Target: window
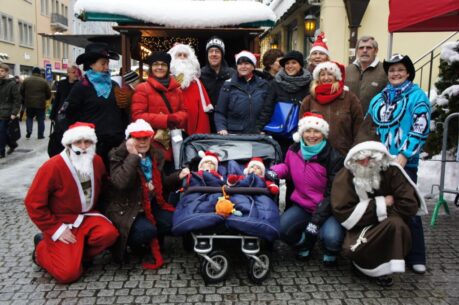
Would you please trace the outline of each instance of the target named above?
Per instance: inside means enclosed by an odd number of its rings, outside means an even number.
[[[59,2],[56,0],[52,0],[52,13],[57,13],[58,15],[59,11]]]
[[[14,43],[13,26],[13,19],[11,16],[3,14],[0,13],[1,18],[0,25],[0,40],[1,40]]]
[[[49,14],[49,0],[41,0],[41,15],[46,16],[50,15]]]
[[[59,41],[53,40],[53,52],[54,58],[61,58],[61,46]]]
[[[50,39],[47,37],[43,37],[42,35],[42,49],[43,57],[51,58],[50,49]]]
[[[19,44],[22,46],[33,47],[33,29],[32,24],[24,22],[25,21],[18,21],[19,35]]]

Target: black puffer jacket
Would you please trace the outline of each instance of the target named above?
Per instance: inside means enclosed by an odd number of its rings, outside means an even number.
[[[11,115],[18,115],[21,105],[21,97],[19,91],[19,87],[16,83],[14,79],[0,79],[0,119],[9,119]]]
[[[221,88],[226,80],[230,79],[237,72],[233,68],[229,68],[225,60],[223,60],[222,65],[218,74],[207,64],[201,68],[201,76],[200,78],[205,87],[212,104],[214,108],[217,103],[219,96]]]

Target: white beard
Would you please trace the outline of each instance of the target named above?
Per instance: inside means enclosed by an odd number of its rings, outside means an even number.
[[[368,193],[373,193],[374,191],[379,189],[381,181],[381,175],[380,173],[383,168],[383,163],[375,160],[370,160],[368,166],[363,166],[355,162],[355,161],[350,164],[350,169],[354,176],[353,180],[356,190],[362,190]]]
[[[69,153],[69,157],[72,164],[79,176],[84,182],[91,178],[93,171],[93,161],[95,154],[95,145],[91,145],[84,151],[77,147],[72,145],[71,149],[68,149]],[[78,156],[75,152],[77,151],[81,152]]]
[[[192,60],[188,59],[183,60],[181,59],[174,59],[171,63],[171,72],[174,76],[178,76],[180,74],[184,75],[183,76],[183,80],[181,84],[181,89],[182,89],[188,88],[192,81],[199,77],[200,73],[200,69],[199,64],[197,66]]]

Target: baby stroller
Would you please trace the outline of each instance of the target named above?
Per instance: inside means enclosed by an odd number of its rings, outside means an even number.
[[[218,171],[222,176],[222,180],[205,173],[201,177],[193,173],[178,204],[173,219],[172,233],[176,235],[191,235],[194,251],[201,259],[200,271],[206,284],[221,282],[226,279],[230,265],[228,253],[219,247],[222,243],[226,245],[236,241],[240,242],[240,249],[248,260],[248,275],[253,282],[259,284],[267,278],[270,268],[270,257],[263,249],[262,244],[279,238],[279,212],[277,204],[266,187],[264,180],[253,174],[248,175],[243,184],[230,187],[226,186],[226,177],[230,174],[242,174],[245,163],[253,157],[261,157],[264,161],[266,168],[281,161],[281,151],[278,143],[269,136],[259,135],[198,135],[191,136],[184,141],[181,150],[180,162],[182,167],[187,166],[192,170],[196,170],[199,159],[198,155],[199,151],[211,151],[217,153],[220,157]],[[225,193],[230,196],[236,210],[240,211],[241,215],[231,215],[227,217],[223,217],[215,213],[215,206],[218,200]]]

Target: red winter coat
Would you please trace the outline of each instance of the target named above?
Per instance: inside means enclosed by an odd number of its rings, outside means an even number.
[[[178,128],[185,129],[187,123],[188,115],[185,108],[184,100],[180,85],[173,77],[170,77],[169,87],[166,88],[150,75],[146,82],[137,85],[135,92],[132,98],[131,112],[132,120],[143,119],[151,125],[153,129],[167,129],[167,119],[169,112],[165,103],[158,91],[164,92],[170,104],[174,114],[176,115],[180,122]]]
[[[211,104],[209,97],[204,86],[200,80],[192,81],[187,88],[182,89],[185,104],[188,114],[188,123],[186,129],[185,129],[188,135],[197,134],[206,134],[210,133],[210,125],[209,118],[208,114],[204,111],[201,99],[201,94],[197,82],[199,81],[202,89],[202,92],[206,107],[209,108]]]
[[[77,228],[81,219],[76,220],[79,216],[89,212],[91,216],[98,215],[103,216],[94,210],[101,190],[102,179],[105,175],[105,168],[101,158],[96,155],[93,160],[94,172],[91,180],[92,190],[92,201],[86,204],[80,182],[75,171],[71,165],[65,149],[61,154],[54,156],[43,164],[38,171],[30,187],[25,200],[25,205],[31,219],[40,230],[51,237],[57,231],[62,229],[62,224],[74,224]]]

